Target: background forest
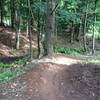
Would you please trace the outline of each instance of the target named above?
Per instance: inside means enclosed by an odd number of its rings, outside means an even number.
[[[12,49],[16,49],[15,51],[20,48],[21,43],[21,39],[20,38],[21,32],[24,32],[30,41],[29,48],[30,56],[34,55],[30,53],[38,50],[38,52],[37,56],[41,55],[39,54],[46,55],[53,52],[53,51],[63,53],[69,53],[75,51],[83,52],[90,51],[87,53],[91,53],[94,54],[96,50],[99,50],[100,26],[100,1],[98,0],[83,0],[54,0],[56,1],[50,0],[47,1],[43,0],[1,0],[0,3],[0,20],[1,26],[5,26],[10,27],[15,31],[15,43],[13,47],[12,45]],[[32,45],[32,37],[34,37],[33,33],[36,33],[37,37],[34,38],[37,38],[37,50],[33,50]]]
[[[0,0],[0,100],[100,100],[100,0]]]

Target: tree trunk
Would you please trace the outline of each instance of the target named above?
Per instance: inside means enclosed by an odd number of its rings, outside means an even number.
[[[19,49],[20,41],[20,21],[21,23],[20,18],[20,13],[19,4],[17,4],[16,13],[15,11],[16,17],[16,49],[18,50]]]
[[[81,16],[79,29],[79,33],[78,38],[80,46],[81,46],[81,37],[83,33],[83,16]]]
[[[3,21],[3,0],[0,0],[0,22],[1,20],[0,24],[3,25],[4,24]]]
[[[72,20],[72,29],[71,34],[71,38],[70,42],[73,43],[74,43],[74,22]]]
[[[29,31],[28,20],[27,22],[27,26],[26,33],[26,37],[28,37]]]
[[[31,61],[33,59],[33,55],[32,42],[32,33],[31,29],[32,31],[31,26],[31,21],[29,21],[29,57]]]
[[[84,32],[83,41],[84,48],[86,51],[87,47],[86,42],[87,42],[86,40],[86,36],[87,26],[87,19],[88,9],[88,5],[87,3],[87,7],[84,20],[84,30],[83,34]]]
[[[55,1],[53,0],[47,0],[47,14],[46,25],[47,25],[46,29],[46,33],[45,46],[46,46],[45,51],[45,55],[52,54],[53,53],[53,49],[54,37],[55,21],[55,12],[56,11],[52,12],[55,7]]]
[[[10,0],[10,4],[11,16],[11,24],[12,30],[15,26],[15,9],[14,0]]]
[[[96,4],[97,0],[95,0],[95,4],[94,11],[94,21],[93,26],[93,30],[92,43],[92,54],[96,53],[95,52],[95,29],[96,17]]]
[[[40,24],[40,10],[39,8],[38,15],[38,32],[37,36],[38,42],[37,40],[38,44],[38,53],[37,57],[39,58],[41,52],[40,43],[40,31],[41,33]]]
[[[31,61],[33,59],[33,55],[32,42],[32,29],[34,22],[34,18],[31,6],[31,4],[30,0],[27,0],[27,4],[29,8],[28,11],[29,11],[29,15],[33,18],[30,18],[27,24],[28,24],[28,30],[29,34],[28,32],[29,38],[29,57]]]

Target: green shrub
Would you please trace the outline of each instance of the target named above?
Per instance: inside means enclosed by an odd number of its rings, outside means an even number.
[[[8,71],[1,73],[0,76],[0,81],[9,80],[15,77],[15,76],[14,72]]]
[[[1,63],[0,64],[0,68],[8,68],[13,67],[13,64]]]
[[[86,52],[87,51],[83,48],[56,48],[53,50],[57,53],[70,54],[68,55],[73,54],[71,55],[76,54],[74,55],[78,54]]]
[[[27,62],[26,61],[22,59],[23,60],[19,59],[21,60],[17,60],[16,59],[15,64],[19,65],[23,65]]]

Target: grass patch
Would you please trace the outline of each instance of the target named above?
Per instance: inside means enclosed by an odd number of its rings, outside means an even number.
[[[0,82],[6,82],[11,80],[17,77],[18,76],[23,74],[25,72],[23,70],[19,68],[18,70],[17,68],[17,70],[13,72],[14,71],[9,70],[0,74]]]
[[[21,59],[17,60],[14,62],[10,64],[4,63],[1,62],[0,65],[0,82],[4,82],[9,81],[18,76],[24,73],[25,72],[23,68],[21,67],[24,66],[26,64],[27,60],[28,59],[23,58],[25,59]],[[14,70],[11,69],[16,69]]]
[[[9,68],[13,67],[13,64],[2,63],[1,61],[0,66],[0,68]]]

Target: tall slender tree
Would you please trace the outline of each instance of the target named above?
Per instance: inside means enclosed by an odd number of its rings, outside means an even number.
[[[15,14],[16,24],[15,28],[16,26],[16,49],[19,49],[20,43],[20,30],[21,32],[20,25],[21,20],[20,11],[20,1],[18,0],[16,0],[16,7]]]
[[[84,33],[83,37],[83,41],[84,49],[86,50],[87,47],[86,42],[87,42],[86,38],[87,26],[87,21],[88,9],[89,4],[87,3],[86,7],[86,11],[84,17],[84,26],[83,35]]]
[[[11,15],[11,24],[12,30],[15,26],[15,5],[14,0],[10,0],[10,9],[11,13],[10,11]]]
[[[92,43],[92,54],[96,53],[95,52],[95,30],[96,18],[96,8],[97,0],[95,0],[94,3],[94,9],[93,20],[94,18],[93,26],[93,30]]]

